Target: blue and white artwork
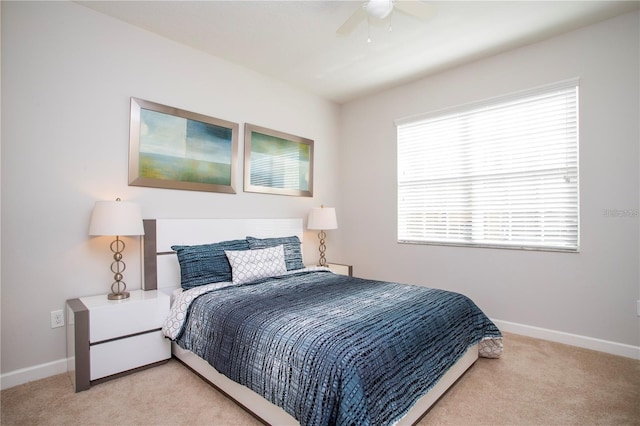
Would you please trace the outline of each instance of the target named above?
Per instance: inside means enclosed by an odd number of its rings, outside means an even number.
[[[139,177],[144,178],[221,185],[231,185],[232,175],[232,129],[142,108],[140,112],[139,160]]]

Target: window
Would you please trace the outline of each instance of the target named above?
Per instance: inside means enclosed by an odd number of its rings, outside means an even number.
[[[546,250],[578,251],[579,241],[578,156],[578,80],[571,80],[549,86],[448,110],[397,121],[398,201],[398,242],[444,244]]]

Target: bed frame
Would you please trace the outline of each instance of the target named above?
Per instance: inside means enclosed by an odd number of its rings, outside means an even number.
[[[303,221],[300,217],[291,219],[144,219],[145,233],[142,246],[143,258],[143,290],[157,290],[170,294],[180,287],[180,267],[175,254],[170,247],[174,245],[188,245],[203,244],[235,239],[244,239],[247,235],[259,238],[278,237],[297,235],[302,242],[303,232]],[[173,341],[171,350],[174,356],[262,422],[272,425],[299,425],[298,421],[282,409],[246,387],[231,380],[214,369],[208,362],[189,351],[182,349]],[[424,395],[400,421],[398,425],[410,425],[416,423],[438,399],[478,358],[478,350],[476,344],[448,371],[428,393]]]

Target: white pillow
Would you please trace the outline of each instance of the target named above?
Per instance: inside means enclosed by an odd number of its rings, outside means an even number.
[[[241,284],[257,280],[263,278],[281,275],[287,272],[283,245],[262,249],[235,251],[224,251],[232,268],[232,280],[233,284]]]

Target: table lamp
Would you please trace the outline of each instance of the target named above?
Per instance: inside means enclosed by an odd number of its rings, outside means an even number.
[[[122,252],[124,251],[125,245],[123,241],[119,239],[119,236],[133,236],[144,235],[144,230],[140,207],[136,203],[122,201],[118,198],[114,201],[96,201],[92,214],[89,229],[89,235],[94,236],[115,236],[115,240],[111,243],[110,248],[113,253],[113,261],[111,265],[111,270],[114,274],[114,281],[111,286],[111,293],[107,296],[109,300],[121,300],[129,297],[129,292],[126,291],[126,284],[123,280],[122,272],[125,270],[126,266],[122,259]]]
[[[312,208],[308,216],[307,228],[311,230],[319,230],[318,236],[320,240],[319,252],[320,252],[319,266],[326,266],[325,252],[326,250],[325,240],[326,236],[325,230],[338,229],[335,208],[322,206],[318,208]]]

